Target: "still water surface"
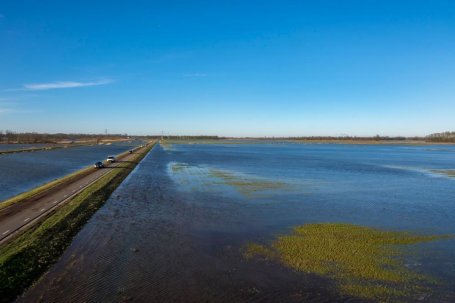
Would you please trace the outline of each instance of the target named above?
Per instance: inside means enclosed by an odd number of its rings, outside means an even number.
[[[128,141],[107,145],[85,146],[43,151],[29,152],[0,155],[0,202],[21,193],[76,171],[94,163],[105,159],[109,155],[116,155],[144,143],[141,141]]]
[[[414,146],[301,144],[182,144],[169,146],[156,146],[79,233],[61,259],[20,301],[27,302],[112,302],[124,301],[143,302],[303,302],[363,301],[338,294],[333,279],[292,271],[273,262],[246,260],[242,255],[242,249],[249,242],[267,243],[279,234],[287,233],[293,226],[318,222],[344,222],[380,228],[430,234],[455,233],[455,179],[440,171],[455,168],[455,146]],[[431,276],[441,281],[428,296],[408,299],[429,302],[453,302],[455,298],[455,240],[451,239],[415,245],[407,265],[414,270]]]

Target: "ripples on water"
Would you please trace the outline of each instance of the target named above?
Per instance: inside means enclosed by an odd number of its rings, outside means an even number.
[[[34,302],[39,298],[44,302],[106,302],[123,301],[146,302],[260,302],[305,302],[362,301],[337,295],[333,280],[291,271],[274,263],[245,260],[242,256],[242,249],[246,243],[271,241],[277,234],[288,232],[293,226],[313,222],[347,222],[375,227],[433,234],[455,233],[455,178],[433,178],[419,171],[398,169],[392,166],[416,167],[424,169],[451,169],[455,159],[455,153],[442,151],[429,151],[422,147],[375,146],[291,145],[280,146],[258,145],[225,146],[221,145],[177,145],[165,150],[158,146],[149,154],[77,236],[62,258],[39,283],[25,294],[22,302]],[[406,264],[414,269],[443,280],[431,297],[419,298],[425,301],[448,302],[455,298],[455,240],[421,244]],[[242,194],[242,186],[253,187],[254,195]],[[270,180],[283,186],[263,188]],[[213,170],[224,173],[212,175]]]

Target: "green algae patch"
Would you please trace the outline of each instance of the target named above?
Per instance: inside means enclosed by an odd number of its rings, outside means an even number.
[[[431,170],[431,172],[442,175],[444,175],[446,176],[455,178],[455,169],[439,169],[435,170]]]
[[[387,301],[427,292],[429,288],[425,286],[436,282],[432,279],[412,271],[405,267],[402,260],[406,251],[403,246],[453,237],[453,235],[425,236],[402,232],[385,231],[351,224],[324,223],[320,224],[308,224],[295,227],[290,235],[281,235],[269,246],[251,243],[247,245],[244,251],[244,257],[249,258],[258,257],[262,259],[278,261],[288,267],[298,271],[320,275],[334,280],[340,294],[350,296],[383,301]]]
[[[221,180],[220,184],[231,186],[233,187],[241,193],[246,195],[250,195],[261,191],[274,190],[282,189],[286,187],[286,184],[282,182],[277,182],[264,179],[256,178],[248,178],[231,173],[227,171],[213,169],[209,172],[211,176]]]

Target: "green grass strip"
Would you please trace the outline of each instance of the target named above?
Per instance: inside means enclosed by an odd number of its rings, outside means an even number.
[[[68,182],[73,182],[94,170],[91,164],[90,166],[77,171],[70,174],[47,183],[28,191],[15,196],[4,201],[0,203],[0,210],[10,206],[19,202],[24,202],[25,200],[29,200],[43,195],[50,190],[58,186]],[[130,152],[126,151],[116,156],[119,159],[128,154]]]
[[[91,185],[66,204],[61,207],[52,215],[36,227],[25,232],[4,246],[0,248],[0,302],[11,302],[35,281],[55,263],[70,244],[73,238],[90,218],[105,202],[131,171],[155,145],[151,144],[144,153],[139,154],[132,162],[124,162],[124,169],[114,169],[96,182]]]
[[[34,198],[38,195],[45,194],[45,192],[59,185],[68,182],[72,182],[70,181],[76,179],[80,176],[87,173],[91,170],[94,170],[91,166],[70,174],[63,177],[47,183],[37,187],[29,191],[22,193],[4,201],[0,203],[0,210],[9,206],[16,203]]]

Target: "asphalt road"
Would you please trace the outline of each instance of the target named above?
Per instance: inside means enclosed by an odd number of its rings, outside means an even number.
[[[50,193],[27,205],[25,205],[18,211],[5,215],[5,212],[9,212],[8,208],[0,210],[0,244],[12,236],[20,230],[27,228],[40,221],[45,216],[50,214],[53,210],[67,201],[113,169],[113,168],[121,166],[123,161],[127,161],[133,159],[136,153],[144,151],[145,147],[134,150],[136,151],[132,154],[128,154],[119,161],[112,163],[101,169],[97,169],[93,168],[93,173],[85,176],[78,180],[70,182],[61,189],[54,191],[51,190]]]

